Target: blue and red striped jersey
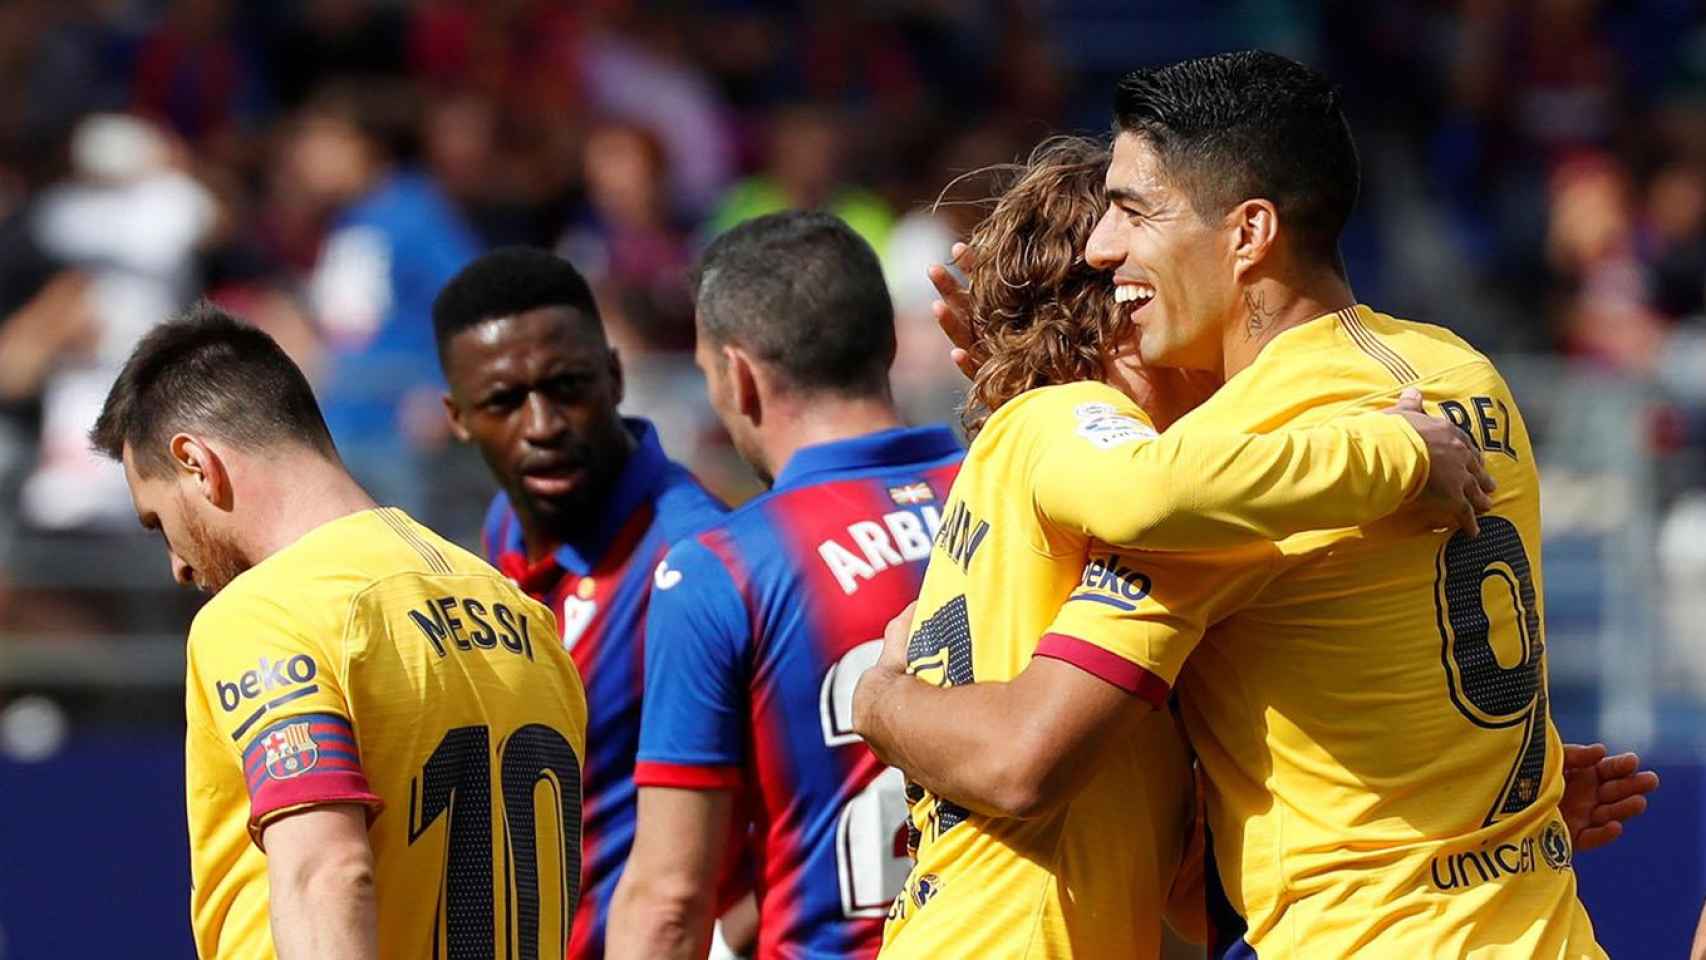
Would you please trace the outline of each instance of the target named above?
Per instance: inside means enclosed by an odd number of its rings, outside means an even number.
[[[644,637],[653,572],[671,544],[720,520],[727,510],[685,468],[666,458],[652,423],[631,417],[624,421],[638,441],[606,502],[593,512],[598,520],[584,535],[529,564],[518,517],[501,492],[489,509],[482,538],[486,559],[556,614],[562,639],[581,675],[589,711],[583,779],[582,876],[581,897],[568,952],[568,960],[601,959],[610,901],[633,841],[635,789],[632,778],[640,728]]]
[[[635,778],[638,785],[735,790],[752,818],[760,914],[758,958],[868,958],[877,954],[885,915],[910,866],[905,831],[907,812],[902,775],[880,763],[851,729],[851,693],[860,674],[878,659],[885,624],[916,597],[944,502],[963,453],[948,428],[895,429],[801,449],[784,466],[773,490],[733,512],[723,522],[673,547],[658,570],[647,634],[644,716]]]

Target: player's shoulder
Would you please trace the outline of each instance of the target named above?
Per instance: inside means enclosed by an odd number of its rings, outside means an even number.
[[[1341,321],[1345,333],[1366,353],[1389,367],[1397,366],[1396,378],[1403,380],[1459,379],[1474,383],[1500,379],[1498,368],[1488,356],[1448,327],[1421,321],[1411,321],[1363,307],[1357,310],[1349,310]]]
[[[687,468],[673,461],[667,461],[655,501],[656,522],[666,541],[672,544],[721,522],[729,512],[728,507],[705,487]]]
[[[1117,389],[1101,381],[1080,381],[1071,383],[1038,387],[1018,395],[992,414],[973,443],[967,460],[988,458],[994,447],[1068,434],[1078,436],[1093,443],[1116,443],[1155,436],[1156,432],[1149,417],[1133,400]]]

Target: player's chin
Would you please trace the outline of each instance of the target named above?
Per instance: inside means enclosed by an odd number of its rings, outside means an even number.
[[[586,486],[577,486],[559,492],[543,493],[528,491],[523,493],[533,515],[548,521],[560,521],[583,515],[593,507],[591,493]]]

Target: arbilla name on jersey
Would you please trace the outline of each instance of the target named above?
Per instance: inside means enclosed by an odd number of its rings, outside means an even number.
[[[1442,853],[1435,856],[1430,863],[1430,879],[1435,888],[1442,891],[1452,891],[1472,888],[1486,882],[1535,872],[1543,865],[1553,871],[1560,871],[1570,867],[1571,847],[1565,828],[1560,821],[1552,819],[1541,830],[1518,840],[1471,850]]]
[[[865,583],[886,569],[926,558],[942,522],[940,513],[936,507],[925,503],[917,512],[903,509],[885,513],[878,519],[864,519],[848,525],[843,533],[818,543],[817,552],[845,594],[852,595]]]

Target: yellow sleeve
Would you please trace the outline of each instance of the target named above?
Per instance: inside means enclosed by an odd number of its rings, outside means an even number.
[[[1039,642],[1036,655],[1064,660],[1160,708],[1186,659],[1209,627],[1232,612],[1271,578],[1280,552],[1269,542],[1213,553],[1122,551],[1099,545],[1093,548],[1080,580]]]
[[[382,803],[368,786],[361,764],[346,694],[340,679],[341,666],[329,654],[341,648],[341,638],[309,638],[306,625],[281,604],[253,595],[220,596],[203,608],[192,625],[188,647],[188,697],[201,699],[200,715],[211,718],[213,736],[239,766],[250,797],[250,831],[257,839],[266,823],[298,808],[326,803],[361,803],[376,815]]]
[[[1428,473],[1427,447],[1403,418],[1381,413],[1357,414],[1319,427],[1266,434],[1224,434],[1192,429],[1187,421],[1158,436],[1140,410],[1128,401],[1126,405],[1097,402],[1075,406],[1041,405],[1030,429],[1038,439],[1030,483],[1039,517],[1065,531],[1121,546],[1151,550],[1213,550],[1261,540],[1279,540],[1304,531],[1364,525],[1387,516],[1421,490]]]

